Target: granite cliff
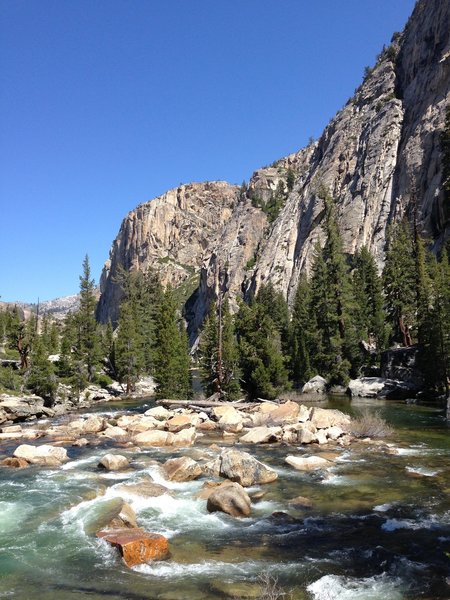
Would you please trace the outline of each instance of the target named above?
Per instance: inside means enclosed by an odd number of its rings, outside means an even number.
[[[318,192],[321,187],[326,187],[334,198],[346,251],[351,254],[364,244],[373,252],[381,268],[383,264],[387,229],[390,223],[416,211],[421,232],[439,247],[450,233],[442,185],[442,161],[440,141],[450,94],[450,3],[442,0],[419,0],[403,32],[394,34],[391,46],[383,49],[373,69],[368,69],[362,84],[326,128],[320,139],[300,151],[254,172],[246,190],[221,182],[197,183],[182,186],[138,207],[125,218],[110,253],[110,258],[103,271],[98,316],[100,320],[117,319],[120,292],[113,280],[119,264],[128,269],[158,268],[165,283],[183,284],[193,292],[186,302],[185,314],[193,340],[212,299],[221,291],[228,291],[232,301],[270,281],[292,301],[301,270],[310,268],[314,245],[323,239],[322,223],[324,208]],[[267,206],[276,197],[281,202],[277,213],[268,219]]]

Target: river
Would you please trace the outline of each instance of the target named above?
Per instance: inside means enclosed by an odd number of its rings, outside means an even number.
[[[278,587],[296,599],[321,600],[374,599],[386,600],[450,598],[450,431],[440,408],[403,403],[335,398],[319,405],[354,413],[362,407],[378,411],[395,429],[388,446],[359,442],[349,447],[264,445],[243,448],[278,471],[278,481],[250,491],[266,491],[264,497],[254,505],[251,518],[235,519],[221,513],[208,514],[205,501],[195,497],[206,479],[183,483],[165,482],[156,463],[173,456],[214,456],[208,446],[218,438],[201,438],[192,449],[145,449],[139,454],[129,452],[133,470],[122,472],[101,472],[97,467],[98,459],[114,446],[113,441],[83,448],[67,447],[70,460],[60,468],[0,469],[0,598],[68,600],[77,598],[130,600],[147,599],[180,600],[260,598],[261,575],[276,577]],[[128,570],[107,543],[86,532],[86,525],[107,500],[118,495],[114,486],[147,474],[173,492],[153,499],[121,494],[135,509],[140,527],[169,537],[172,559]],[[321,454],[335,461],[331,471],[307,473],[296,471],[283,461],[286,454]],[[143,412],[153,404],[149,402],[98,406],[97,411]],[[288,500],[300,495],[312,501],[309,509],[288,504]],[[0,447],[0,459],[9,454],[18,442]]]

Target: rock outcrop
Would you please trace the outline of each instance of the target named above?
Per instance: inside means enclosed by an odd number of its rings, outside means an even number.
[[[122,293],[120,287],[115,281],[120,267],[130,270],[139,270],[144,272],[151,268],[159,272],[163,283],[175,286],[184,286],[186,296],[197,287],[199,275],[205,250],[210,247],[212,239],[223,228],[230,218],[237,202],[238,188],[225,182],[209,182],[182,185],[151,201],[143,203],[125,217],[117,237],[114,241],[110,253],[110,258],[104,268],[100,283],[101,295],[96,314],[102,323],[111,319],[116,323],[118,316],[118,307]]]
[[[110,258],[103,271],[98,315],[101,321],[117,319],[120,291],[114,281],[118,268],[147,270],[151,265],[160,271],[163,281],[183,287],[187,300],[184,310],[192,343],[211,302],[220,293],[228,292],[233,309],[237,296],[256,290],[263,283],[272,282],[292,303],[301,271],[310,267],[315,243],[324,240],[322,225],[324,213],[320,190],[326,188],[333,197],[346,251],[351,254],[364,244],[372,251],[380,267],[383,263],[387,228],[391,222],[411,213],[416,205],[419,226],[426,237],[434,239],[438,248],[450,232],[445,218],[440,141],[450,89],[450,4],[439,0],[419,0],[402,34],[394,34],[392,44],[381,52],[374,67],[368,71],[362,84],[332,120],[318,140],[307,147],[254,173],[245,191],[223,182],[184,185],[140,206],[126,217],[111,250]],[[271,224],[262,208],[275,194],[281,194],[284,205]]]

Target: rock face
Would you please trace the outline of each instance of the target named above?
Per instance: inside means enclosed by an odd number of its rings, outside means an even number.
[[[177,286],[182,284],[193,291],[196,287],[204,252],[209,246],[216,233],[221,230],[229,219],[237,201],[237,188],[225,182],[209,182],[182,185],[151,201],[142,204],[126,216],[110,251],[110,258],[104,268],[100,284],[101,292],[97,315],[101,322],[107,322],[110,318],[116,323],[118,316],[118,306],[121,296],[121,289],[114,281],[120,267],[130,270],[146,271],[151,267],[160,272],[163,283]]]
[[[254,291],[263,283],[272,282],[292,303],[301,271],[310,267],[315,243],[324,240],[323,229],[324,205],[319,192],[321,187],[326,187],[333,197],[346,251],[351,254],[364,244],[373,252],[381,268],[384,258],[386,231],[390,223],[412,213],[414,188],[417,202],[418,222],[424,236],[435,239],[438,248],[450,232],[445,219],[440,140],[450,88],[450,4],[441,0],[419,0],[403,33],[394,35],[392,44],[383,51],[359,88],[332,120],[316,143],[253,173],[247,190],[241,191],[223,182],[185,185],[140,206],[125,218],[102,275],[98,315],[101,321],[116,320],[120,291],[113,281],[119,267],[145,270],[152,265],[160,271],[164,282],[190,287],[193,292],[184,307],[192,342],[211,302],[219,292],[229,291],[231,307],[235,307],[236,296]],[[278,190],[283,190],[284,205],[275,221],[270,224],[260,206]],[[294,183],[288,186],[288,175],[294,174]]]

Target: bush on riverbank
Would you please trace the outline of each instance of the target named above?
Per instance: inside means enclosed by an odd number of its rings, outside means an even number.
[[[367,410],[363,410],[358,418],[353,418],[349,426],[349,433],[358,438],[363,438],[367,437],[376,438],[383,438],[391,436],[393,433],[393,428],[380,416],[379,412],[371,412]]]

